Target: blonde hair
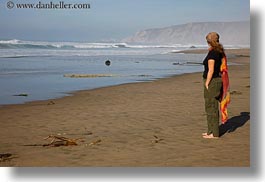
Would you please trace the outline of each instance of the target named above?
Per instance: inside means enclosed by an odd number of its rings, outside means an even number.
[[[219,44],[219,39],[220,37],[218,33],[214,32],[210,32],[206,37],[207,42],[212,48],[214,50],[222,54],[224,54],[224,49],[222,44],[220,42]]]

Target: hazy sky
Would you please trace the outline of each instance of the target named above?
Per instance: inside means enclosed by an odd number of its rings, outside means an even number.
[[[85,41],[92,42],[113,39],[119,39],[124,38],[133,34],[137,31],[152,28],[156,28],[192,22],[227,21],[235,21],[250,20],[249,0],[111,0],[64,0],[65,3],[90,3],[91,9],[65,10],[29,9],[8,9],[5,4],[10,0],[1,0],[0,5],[0,39],[40,40],[45,41]],[[40,1],[26,0],[13,0],[14,3],[35,3]],[[48,2],[58,3],[63,0],[39,0],[43,3],[50,3]]]

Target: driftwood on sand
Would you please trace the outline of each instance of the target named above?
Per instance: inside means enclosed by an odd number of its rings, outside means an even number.
[[[16,158],[12,155],[14,154],[8,153],[3,153],[5,154],[0,154],[0,162],[10,161],[11,159]]]
[[[157,143],[164,140],[164,139],[157,137],[159,136],[154,135],[152,136],[156,139],[152,140],[152,143]]]
[[[44,138],[46,140],[51,139],[51,142],[47,144],[42,145],[45,147],[48,146],[54,147],[65,146],[78,145],[77,141],[79,140],[83,140],[81,139],[83,138],[71,139],[65,137],[59,136],[49,135],[48,137]]]
[[[70,146],[76,146],[78,145],[78,141],[80,142],[84,142],[86,141],[82,138],[69,138],[61,136],[54,135],[50,135],[46,137],[45,136],[44,140],[50,140],[50,143],[42,144],[34,144],[22,145],[25,146],[34,146],[51,147]],[[87,146],[91,146],[100,144],[102,141],[101,139],[97,139],[87,144],[84,145]],[[87,132],[82,135],[90,135],[93,133],[88,131]]]
[[[100,143],[100,142],[103,140],[99,139],[94,141],[88,144],[91,146],[92,145],[96,145]]]

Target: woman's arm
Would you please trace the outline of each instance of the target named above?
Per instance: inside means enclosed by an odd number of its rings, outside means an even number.
[[[214,71],[214,66],[215,60],[211,59],[209,59],[208,62],[208,69],[207,78],[205,83],[205,87],[207,88],[208,91],[208,87],[212,78]]]

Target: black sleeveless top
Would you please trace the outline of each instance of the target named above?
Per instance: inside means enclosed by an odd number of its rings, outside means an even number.
[[[207,79],[207,74],[209,69],[208,68],[208,60],[212,59],[215,60],[214,65],[214,72],[212,78],[221,77],[220,73],[220,69],[222,61],[223,55],[217,51],[213,50],[209,51],[203,62],[204,67],[203,78]]]

